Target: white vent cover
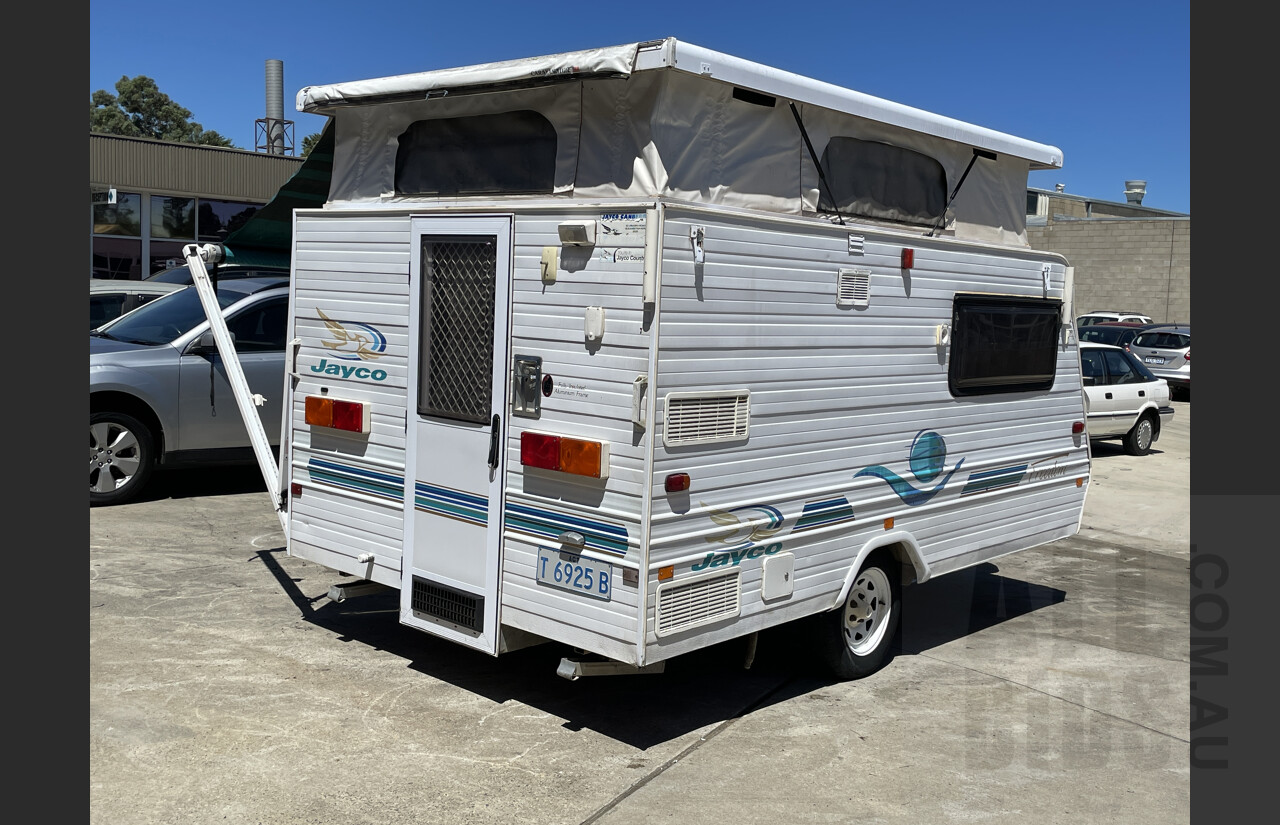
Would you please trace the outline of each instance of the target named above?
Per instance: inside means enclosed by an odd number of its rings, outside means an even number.
[[[675,392],[667,394],[665,401],[663,443],[667,446],[710,443],[744,439],[748,437],[750,409],[750,391],[744,389],[700,393],[688,392]]]
[[[739,574],[736,570],[727,574],[715,574],[691,580],[667,582],[658,586],[655,624],[655,631],[659,637],[739,615]]]
[[[838,277],[836,302],[838,306],[869,307],[871,273],[870,269],[850,268],[841,268]]]
[[[863,255],[865,248],[865,241],[864,236],[852,234],[848,236],[848,253],[851,255]]]

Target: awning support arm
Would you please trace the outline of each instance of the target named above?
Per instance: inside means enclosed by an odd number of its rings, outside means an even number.
[[[213,333],[218,352],[222,358],[234,397],[246,429],[275,511],[287,536],[288,528],[280,482],[281,475],[255,404],[255,399],[248,385],[206,266],[206,262],[215,263],[223,257],[222,247],[215,244],[188,244],[183,247],[183,252],[193,277],[193,281]]]

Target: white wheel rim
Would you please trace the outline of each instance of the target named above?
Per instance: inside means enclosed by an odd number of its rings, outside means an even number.
[[[892,590],[886,574],[879,567],[871,567],[859,573],[844,604],[842,628],[846,645],[855,656],[866,656],[879,646],[887,630],[892,609]]]

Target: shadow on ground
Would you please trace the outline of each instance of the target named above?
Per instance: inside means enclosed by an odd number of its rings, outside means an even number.
[[[137,497],[136,501],[153,501],[167,499],[181,499],[195,497],[233,495],[258,492],[266,493],[267,487],[261,471],[256,464],[233,465],[202,467],[165,467],[156,471]]]
[[[760,632],[750,668],[744,667],[749,649],[744,637],[668,660],[665,673],[586,677],[571,682],[555,674],[561,657],[577,655],[571,647],[553,642],[492,657],[398,623],[398,591],[389,590],[334,603],[324,594],[309,598],[279,565],[283,548],[257,554],[306,620],[336,635],[341,642],[363,644],[405,659],[413,669],[499,703],[514,700],[565,720],[566,729],[589,729],[643,751],[698,729],[743,716],[761,708],[818,691],[835,683],[812,645],[819,616]],[[1064,592],[999,575],[996,565],[987,564],[905,589],[899,655],[911,655],[1062,600]]]

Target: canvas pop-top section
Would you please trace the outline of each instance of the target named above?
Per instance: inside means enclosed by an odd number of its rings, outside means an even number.
[[[666,198],[791,214],[863,221],[995,243],[1025,245],[1025,201],[1028,170],[1061,167],[1062,155],[1058,149],[670,39],[302,89],[296,98],[299,111],[333,116],[336,136],[330,203],[454,201],[472,197]]]

